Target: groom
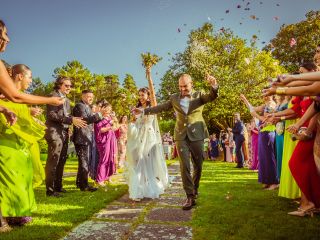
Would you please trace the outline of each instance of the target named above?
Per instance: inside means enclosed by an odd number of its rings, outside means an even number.
[[[183,205],[182,210],[189,210],[196,204],[195,200],[198,194],[198,190],[202,169],[202,165],[204,158],[204,150],[203,152],[204,139],[209,136],[205,122],[202,115],[204,104],[214,100],[218,95],[218,87],[216,79],[212,76],[207,76],[207,80],[211,87],[210,92],[206,94],[197,91],[193,91],[192,80],[190,75],[186,74],[182,74],[179,79],[179,87],[180,93],[173,94],[168,101],[157,106],[144,109],[144,115],[156,114],[173,108],[176,114],[176,121],[174,133],[174,137],[180,158],[180,167],[183,184],[183,187],[187,195],[187,199]],[[193,176],[191,176],[190,169],[190,153],[193,166]],[[137,109],[133,109],[136,114],[140,113],[143,110]]]

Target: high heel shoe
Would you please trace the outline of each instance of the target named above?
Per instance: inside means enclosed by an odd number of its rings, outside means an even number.
[[[312,218],[313,216],[313,214],[318,210],[314,207],[307,209],[303,209],[299,207],[296,211],[290,212],[289,211],[288,215],[302,217],[310,215]]]

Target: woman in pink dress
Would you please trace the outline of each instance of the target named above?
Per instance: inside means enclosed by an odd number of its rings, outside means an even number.
[[[100,111],[104,118],[99,122],[94,124],[94,128],[95,136],[96,143],[99,154],[99,162],[97,170],[96,181],[99,185],[103,186],[105,185],[104,181],[109,181],[110,176],[112,176],[116,171],[117,144],[117,141],[114,129],[114,120],[112,116],[112,109],[111,104],[106,101],[107,100],[103,100],[99,102]]]
[[[118,162],[119,164],[119,168],[122,168],[124,165],[125,160],[126,156],[126,152],[127,136],[128,125],[127,120],[127,116],[125,115],[121,117],[120,120],[119,124],[120,124],[118,131],[119,136],[118,139],[119,160]]]
[[[251,134],[251,163],[250,170],[258,170],[259,163],[258,160],[258,135],[259,131],[256,124],[255,119],[252,119],[250,128]]]

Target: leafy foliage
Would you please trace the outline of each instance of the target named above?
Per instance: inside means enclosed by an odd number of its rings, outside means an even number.
[[[205,118],[211,127],[211,131],[215,131],[215,128],[223,128],[233,124],[233,114],[236,112],[245,113],[245,121],[250,118],[249,114],[244,105],[240,103],[239,94],[244,93],[252,104],[256,105],[261,103],[261,89],[266,86],[268,77],[274,77],[278,74],[285,71],[271,55],[271,54],[265,51],[260,51],[256,48],[254,43],[247,47],[246,41],[234,35],[232,31],[226,29],[222,32],[214,32],[212,24],[206,23],[200,28],[190,32],[186,48],[183,53],[178,53],[173,59],[173,64],[162,79],[161,88],[158,93],[162,100],[166,100],[170,94],[177,92],[178,82],[179,76],[183,73],[187,73],[191,75],[193,79],[193,85],[196,90],[208,90],[209,89],[204,79],[207,74],[212,74],[217,78],[220,87],[219,92],[219,96],[214,102],[207,104],[204,110],[204,114]]]
[[[162,60],[162,58],[157,56],[158,55],[152,54],[149,52],[145,53],[142,53],[141,56],[142,60],[142,64],[144,68],[150,68],[158,63],[158,62]]]
[[[73,88],[70,93],[70,98],[73,102],[74,103],[80,99],[80,94],[82,90],[86,89],[90,89],[92,88],[94,84],[93,77],[90,71],[82,65],[79,61],[74,60],[72,61],[68,61],[66,65],[61,67],[62,68],[57,68],[54,70],[54,74],[53,76],[57,78],[59,76],[71,77],[73,80],[72,85],[73,83]]]
[[[280,28],[280,30],[277,34],[265,48],[266,50],[271,51],[272,56],[279,60],[281,65],[285,67],[289,72],[293,72],[298,70],[299,66],[302,62],[308,61],[312,61],[314,56],[314,51],[317,45],[320,44],[320,11],[311,11],[306,14],[306,19],[294,24],[284,25]],[[290,41],[291,37],[295,39],[296,43],[295,45],[290,46]]]

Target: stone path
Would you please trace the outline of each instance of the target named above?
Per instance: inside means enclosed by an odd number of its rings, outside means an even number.
[[[124,240],[142,240],[152,239],[156,240],[161,239],[182,239],[187,240],[192,239],[192,230],[191,225],[192,211],[182,211],[181,206],[185,199],[185,195],[182,186],[178,163],[168,166],[169,175],[174,177],[171,185],[161,197],[155,200],[149,199],[144,199],[140,202],[134,202],[128,198],[128,193],[105,207],[106,208],[97,213],[89,220],[81,224],[65,237],[64,240],[77,240],[82,239],[91,240],[111,240],[115,239]]]

